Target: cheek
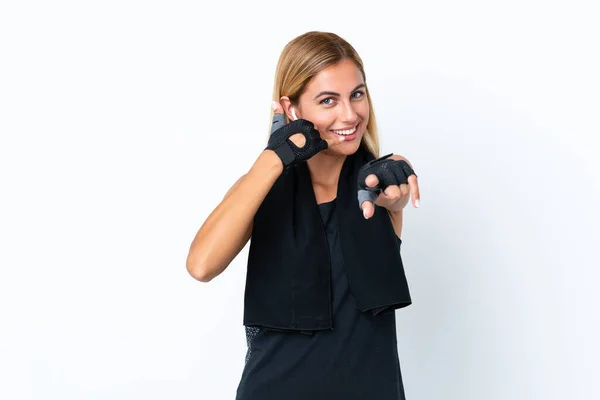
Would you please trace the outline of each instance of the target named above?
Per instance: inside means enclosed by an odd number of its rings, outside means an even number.
[[[365,102],[362,106],[361,104],[360,110],[357,110],[358,113],[361,117],[365,123],[368,122],[369,116],[369,107],[367,102]]]
[[[315,126],[316,129],[320,132],[322,136],[325,135],[330,135],[334,134],[329,130],[330,126],[331,128],[335,122],[335,119],[331,120],[327,118],[319,118],[321,119],[317,119],[311,120]]]

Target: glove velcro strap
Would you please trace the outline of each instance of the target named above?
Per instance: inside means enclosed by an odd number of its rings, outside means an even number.
[[[296,157],[293,151],[287,141],[284,141],[282,144],[272,150],[279,156],[279,157],[282,161],[285,167],[289,166],[295,159]]]

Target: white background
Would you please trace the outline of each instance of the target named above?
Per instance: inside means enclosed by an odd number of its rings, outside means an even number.
[[[248,171],[265,145],[274,72],[279,53],[288,41],[309,30],[332,31],[347,39],[363,58],[379,124],[383,154],[394,152],[408,157],[420,178],[421,209],[405,209],[402,253],[413,300],[412,306],[397,311],[399,356],[408,400],[600,399],[599,389],[591,383],[599,375],[599,210],[600,194],[598,150],[600,94],[597,10],[581,1],[478,1],[324,2],[217,2],[117,1],[3,2],[0,8],[0,176],[1,180],[0,397],[6,399],[234,399],[247,347],[242,321],[247,246],[223,273],[208,284],[196,281],[185,272],[187,250],[198,228],[237,178]]]

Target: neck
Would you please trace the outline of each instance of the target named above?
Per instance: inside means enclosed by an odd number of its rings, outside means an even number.
[[[308,168],[310,173],[312,184],[329,189],[337,188],[338,179],[347,155],[327,154],[326,150],[319,153],[307,160]]]

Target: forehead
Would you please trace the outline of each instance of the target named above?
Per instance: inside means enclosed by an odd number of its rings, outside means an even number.
[[[364,82],[361,72],[354,62],[350,60],[344,60],[336,64],[331,66],[319,72],[309,83],[306,88],[306,93],[317,93],[324,90],[333,91],[340,93],[348,92],[352,90],[358,85]]]

